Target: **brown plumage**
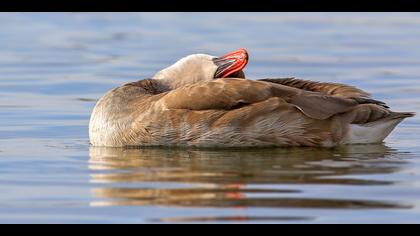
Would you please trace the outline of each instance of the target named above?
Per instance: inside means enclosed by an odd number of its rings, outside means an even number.
[[[288,77],[286,78],[271,78],[261,79],[258,81],[263,81],[280,84],[287,86],[314,92],[319,92],[326,95],[331,95],[343,97],[370,97],[370,94],[362,90],[355,87],[343,84],[336,83],[332,83],[318,82],[306,80],[298,79],[294,77]]]
[[[277,146],[319,146],[330,147],[343,144],[382,142],[402,119],[415,115],[412,113],[399,113],[390,111],[385,103],[372,99],[368,93],[354,87],[342,84],[314,82],[292,78],[254,80],[245,80],[241,78],[214,78],[215,71],[224,74],[211,62],[213,57],[206,55],[195,55],[186,58],[160,72],[151,79],[126,84],[107,93],[97,104],[92,114],[90,125],[90,139],[92,144],[98,146],[196,146],[200,147]],[[243,75],[242,71],[237,71],[231,75]]]
[[[383,102],[372,99],[370,94],[364,91],[353,86],[338,83],[322,82],[317,82],[308,80],[298,79],[294,77],[290,77],[286,78],[273,78],[261,79],[258,81],[263,81],[280,84],[308,91],[318,92],[327,95],[357,99],[359,103],[372,103],[383,106],[386,108],[390,108]]]

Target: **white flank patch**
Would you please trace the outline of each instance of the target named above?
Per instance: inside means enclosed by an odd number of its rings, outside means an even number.
[[[349,132],[348,136],[344,139],[344,144],[364,144],[379,143],[383,141],[392,131],[403,119],[402,117],[401,119],[383,120],[378,121],[362,125],[355,124],[351,124],[349,128]]]

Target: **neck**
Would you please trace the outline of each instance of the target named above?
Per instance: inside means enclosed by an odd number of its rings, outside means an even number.
[[[160,84],[170,90],[173,90],[185,86],[197,83],[203,81],[212,80],[214,74],[217,68],[217,67],[209,58],[203,59],[202,56],[196,55],[186,57],[180,60],[174,64],[160,71],[154,75],[152,79],[156,80]],[[195,56],[198,59],[194,59]]]
[[[162,79],[157,79],[153,77],[152,79],[153,81],[154,87],[161,92],[165,92],[173,90],[174,88],[169,82],[169,81]]]
[[[152,79],[154,79],[159,86],[163,89],[167,91],[176,89],[182,87],[186,85],[191,84],[191,82],[183,80],[182,78],[183,76],[178,74],[177,71],[169,70],[165,70],[156,74]]]
[[[153,77],[152,80],[153,78],[155,82],[162,90],[167,91],[173,90],[178,88],[179,87],[170,80],[172,79],[164,78],[159,78]]]

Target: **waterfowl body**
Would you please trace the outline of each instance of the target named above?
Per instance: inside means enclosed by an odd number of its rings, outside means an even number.
[[[413,113],[393,112],[382,102],[372,99],[368,93],[354,87],[335,83],[321,83],[291,78],[252,80],[246,80],[242,71],[248,60],[248,53],[242,49],[221,57],[199,54],[191,55],[182,59],[173,65],[157,73],[153,78],[126,84],[110,91],[99,100],[92,113],[89,129],[90,143],[95,146],[125,147],[132,146],[177,146],[222,147],[314,146],[331,147],[343,144],[375,143],[382,142],[403,119],[413,116]]]

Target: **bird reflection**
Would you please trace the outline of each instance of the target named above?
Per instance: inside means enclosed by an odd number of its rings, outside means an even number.
[[[304,197],[305,185],[373,185],[392,185],[392,181],[353,177],[356,175],[384,174],[397,172],[404,164],[404,154],[381,144],[375,145],[346,146],[334,149],[305,148],[225,150],[165,149],[126,149],[90,147],[90,156],[91,182],[98,186],[93,189],[95,200],[91,205],[96,206],[129,205],[152,205],[190,207],[228,207],[241,208],[254,207],[287,208],[349,209],[384,208],[404,208],[409,206],[384,201],[344,199]]]

